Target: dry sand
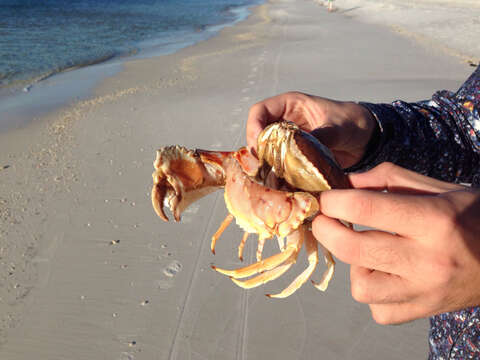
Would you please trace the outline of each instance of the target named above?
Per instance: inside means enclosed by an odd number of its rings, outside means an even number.
[[[168,56],[130,61],[119,74],[104,81],[87,100],[79,101],[23,128],[0,133],[0,359],[16,360],[47,359],[180,359],[424,359],[427,352],[427,321],[422,320],[396,327],[379,326],[373,323],[367,306],[354,302],[349,293],[348,268],[341,263],[329,290],[322,294],[306,283],[296,294],[284,300],[267,299],[263,294],[282,289],[305,265],[304,253],[290,274],[263,287],[246,292],[209,268],[211,263],[227,268],[241,265],[234,254],[242,232],[232,225],[218,243],[216,257],[209,252],[209,239],[226,214],[222,193],[211,195],[190,208],[180,224],[160,222],[151,208],[149,196],[154,149],[167,143],[210,149],[234,149],[245,143],[244,128],[249,107],[256,101],[287,90],[299,90],[332,98],[373,101],[414,100],[428,98],[437,89],[456,89],[473,69],[458,59],[391,32],[386,28],[355,21],[340,12],[330,13],[313,1],[274,0],[256,8],[250,19],[222,31],[219,36]],[[251,240],[246,248],[246,261],[253,262],[255,247]],[[266,250],[267,255],[275,250],[273,245]]]
[[[478,64],[480,60],[480,10],[480,2],[475,0],[382,0],[334,0],[335,11],[358,20],[389,27],[395,32],[413,39],[426,47],[439,50],[451,56],[459,57],[463,62]],[[326,5],[326,0],[315,0],[319,5]]]

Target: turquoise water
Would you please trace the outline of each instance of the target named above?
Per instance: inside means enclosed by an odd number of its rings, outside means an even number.
[[[149,50],[168,52],[204,38],[219,25],[232,23],[246,15],[246,7],[260,3],[258,0],[64,0],[0,0],[0,88],[22,88],[60,72],[77,67],[82,67],[114,58],[140,53]]]

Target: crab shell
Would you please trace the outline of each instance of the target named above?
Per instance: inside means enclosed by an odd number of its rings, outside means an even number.
[[[265,128],[258,137],[257,152],[261,163],[266,161],[271,167],[277,177],[284,178],[292,187],[311,193],[316,193],[334,188],[352,188],[348,178],[336,161],[331,151],[315,137],[299,128],[296,124],[289,122],[276,122]]]

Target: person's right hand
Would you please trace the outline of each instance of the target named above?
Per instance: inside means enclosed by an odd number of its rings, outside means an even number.
[[[252,150],[256,150],[258,134],[269,124],[279,121],[292,121],[305,131],[310,132],[332,151],[336,159],[344,169],[355,164],[363,157],[368,143],[377,124],[370,112],[364,107],[353,102],[341,102],[296,92],[288,92],[259,102],[251,107],[247,122],[247,145]]]
[[[320,213],[312,223],[313,234],[336,258],[350,265],[351,293],[355,300],[369,304],[374,320],[381,324],[394,324],[442,313],[480,305],[480,191],[456,184],[439,181],[389,163],[383,163],[366,172],[349,175],[353,189],[323,191],[319,195]],[[334,219],[340,220],[371,228],[363,231],[354,231]]]

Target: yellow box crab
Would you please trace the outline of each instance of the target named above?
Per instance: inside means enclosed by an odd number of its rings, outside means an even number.
[[[233,151],[190,150],[180,146],[169,146],[158,149],[154,164],[152,202],[155,211],[163,220],[168,221],[163,206],[170,208],[176,221],[180,220],[181,213],[194,201],[220,188],[224,188],[224,197],[229,214],[212,237],[211,249],[214,254],[216,242],[233,218],[245,232],[238,248],[238,256],[242,260],[243,249],[249,233],[258,233],[257,262],[239,269],[227,270],[212,266],[217,271],[230,277],[238,285],[244,288],[253,288],[275,279],[283,274],[295,263],[304,241],[309,265],[290,285],[278,294],[266,296],[281,298],[289,296],[310,278],[318,263],[318,245],[323,252],[327,267],[319,283],[311,282],[319,289],[324,291],[333,275],[335,263],[330,253],[315,240],[311,231],[311,220],[320,209],[316,196],[319,192],[333,188],[349,188],[350,184],[347,177],[337,163],[330,151],[313,136],[289,122],[277,122],[266,127],[259,135],[257,148],[258,158],[254,156],[245,148]],[[265,240],[277,236],[280,253],[262,260],[262,253]]]

